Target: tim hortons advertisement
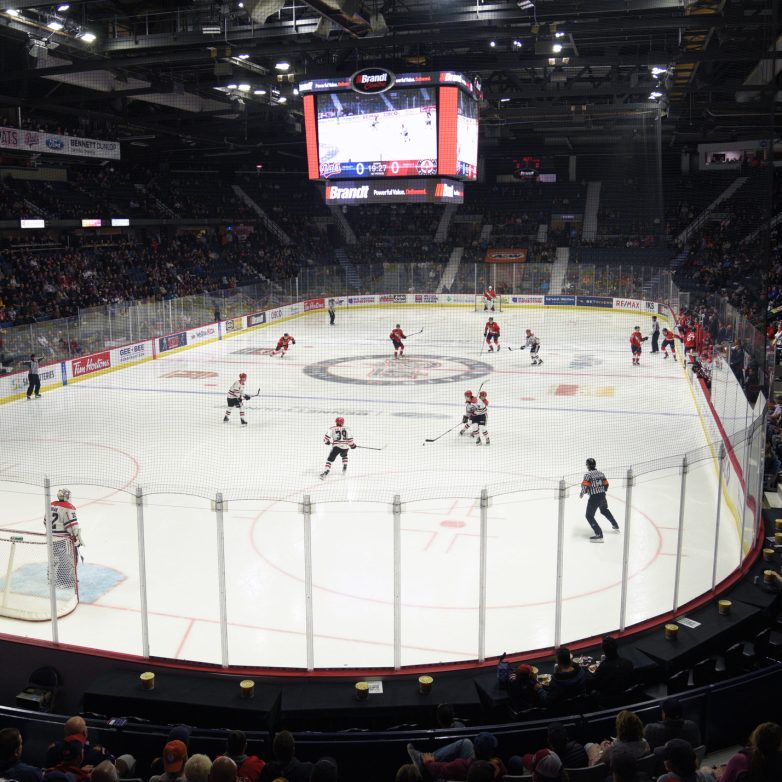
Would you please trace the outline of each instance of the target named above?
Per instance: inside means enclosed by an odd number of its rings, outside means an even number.
[[[247,316],[247,324],[248,328],[254,326],[264,324],[266,321],[266,312],[261,312],[253,314]]]
[[[500,249],[488,249],[484,259],[486,263],[526,263],[528,256],[528,252],[527,248],[504,248]]]
[[[244,329],[244,321],[243,317],[240,317],[231,319],[225,321],[225,329],[226,333],[236,332]]]
[[[315,298],[317,299],[304,300],[304,311],[320,310],[325,308],[325,298]]]
[[[71,363],[71,372],[73,377],[76,378],[111,367],[111,360],[110,351],[104,351],[92,355],[72,360]]]
[[[158,348],[159,352],[163,352],[185,346],[187,345],[187,332],[183,332],[158,338]]]

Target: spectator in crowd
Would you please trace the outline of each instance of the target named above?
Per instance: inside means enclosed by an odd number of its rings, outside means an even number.
[[[283,777],[289,782],[308,782],[313,766],[312,762],[305,762],[298,760],[295,756],[295,743],[293,735],[289,731],[283,730],[276,734],[273,741],[272,750],[274,759],[266,764],[260,776],[261,782],[271,782],[279,777]]]
[[[83,754],[82,765],[94,766],[106,759],[112,759],[110,754],[102,745],[92,745],[88,739],[88,727],[83,717],[76,715],[68,719],[63,725],[63,734],[65,742],[77,740],[83,747]],[[53,766],[59,762],[61,742],[55,742],[49,745],[45,763],[47,767]]]
[[[549,687],[539,690],[545,705],[556,705],[565,700],[582,695],[586,692],[587,677],[585,671],[579,666],[573,664],[570,650],[566,647],[560,647],[556,653],[556,663]]]
[[[136,760],[134,756],[129,754],[124,754],[117,757],[115,765],[120,780],[136,778]]]
[[[0,729],[0,778],[17,780],[17,782],[42,782],[43,775],[40,769],[22,762],[23,743],[20,731],[13,727]]]
[[[322,758],[314,764],[310,778],[310,782],[338,782],[338,769],[336,761],[332,758]]]
[[[60,779],[59,774],[64,774],[70,782],[86,782],[89,778],[92,767],[82,765],[84,750],[83,743],[76,739],[69,739],[58,743],[59,758],[55,765],[47,769],[44,780],[48,780],[51,774],[54,779]]]
[[[686,740],[691,746],[696,747],[701,744],[701,739],[699,727],[695,722],[684,718],[681,703],[677,698],[671,697],[664,700],[661,707],[661,721],[650,723],[644,727],[644,737],[653,751],[673,739],[678,738]]]
[[[434,753],[420,753],[408,743],[408,752],[414,764],[423,772],[433,779],[466,780],[470,767],[477,761],[489,761],[494,768],[494,779],[500,779],[505,775],[506,771],[502,760],[496,756],[497,738],[491,733],[484,732],[477,735],[474,741],[455,742],[452,746],[459,744],[458,754],[451,754],[450,759],[441,751],[449,748],[443,748]],[[454,748],[453,753],[458,752]]]
[[[395,778],[395,782],[422,782],[423,778],[422,774],[418,766],[412,763],[401,765],[397,772]]]
[[[617,705],[622,702],[625,690],[632,684],[633,663],[629,660],[620,656],[616,639],[610,636],[604,636],[601,646],[604,658],[589,681],[589,687],[597,693],[600,704],[606,707]]]
[[[438,704],[436,712],[436,717],[437,727],[442,729],[459,728],[463,728],[465,727],[464,723],[457,719],[452,705],[448,704]]]
[[[541,686],[533,675],[532,666],[520,663],[508,678],[508,693],[511,709],[517,712],[532,708],[538,705],[541,699]]]
[[[553,751],[546,749],[542,749],[537,752],[534,757],[532,763],[532,778],[533,782],[564,782],[568,779],[562,761]]]
[[[225,756],[233,760],[237,767],[237,778],[243,782],[257,782],[265,765],[265,761],[255,755],[247,755],[247,738],[245,732],[238,730],[234,730],[228,733]]]
[[[612,754],[611,773],[611,782],[651,782],[649,775],[643,772],[639,772],[637,768],[638,763],[635,754],[627,748],[623,747],[615,748]]]
[[[187,782],[208,782],[211,769],[212,763],[209,757],[203,754],[194,754],[189,757],[185,763],[183,773]]]
[[[181,739],[175,739],[168,742],[165,746],[161,760],[163,769],[161,774],[153,775],[148,782],[186,782],[184,774],[184,767],[188,757],[187,746]]]
[[[599,744],[586,744],[586,749],[590,764],[604,763],[610,767],[612,754],[615,749],[622,747],[629,751],[638,759],[650,753],[650,746],[643,737],[643,724],[638,716],[633,711],[623,710],[616,716],[616,737],[612,740],[605,740]]]
[[[495,768],[490,761],[482,760],[476,760],[470,767],[467,774],[466,782],[493,782],[495,778]]]
[[[558,723],[553,723],[548,726],[547,733],[547,748],[556,754],[562,762],[565,768],[579,768],[589,766],[589,761],[584,746],[577,742],[569,739],[565,726]],[[523,757],[523,763],[528,772],[532,770],[534,755],[528,754]]]
[[[119,778],[117,770],[114,764],[109,760],[105,760],[93,767],[89,777],[89,782],[119,782]]]
[[[685,739],[673,739],[665,745],[664,758],[666,772],[658,778],[657,782],[713,782],[712,775],[697,769],[695,753],[691,745]]]
[[[236,782],[237,776],[237,767],[234,761],[230,758],[225,756],[220,756],[212,763],[208,778],[208,782]]]
[[[725,767],[716,770],[714,776],[721,782],[779,782],[782,778],[782,726],[773,722],[765,722],[757,726],[750,736],[749,746],[742,749],[731,757]]]

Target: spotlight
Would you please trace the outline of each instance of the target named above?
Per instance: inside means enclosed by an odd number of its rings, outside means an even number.
[[[514,39],[512,43],[513,47],[516,48],[522,48],[523,46],[523,41],[522,41],[518,39]]]
[[[558,30],[555,34],[556,39],[557,38],[561,38],[565,36],[565,32],[559,31]]]
[[[47,23],[47,28],[55,32],[60,31],[65,28],[63,24],[56,20],[52,20]]]
[[[238,85],[234,83],[233,83],[226,85],[226,89],[233,90],[237,89],[238,87]]]
[[[489,42],[489,46],[492,48],[496,47],[496,41],[494,40],[490,40]]]
[[[505,103],[510,101],[511,99],[507,97],[503,97],[499,99],[500,104],[501,103]]]
[[[519,0],[517,3],[518,8],[521,10],[529,10],[534,8],[534,3],[530,0]]]
[[[97,36],[91,32],[87,31],[82,33],[78,36],[80,40],[84,41],[86,43],[93,43],[96,39]]]
[[[18,17],[20,14],[19,10],[15,9],[6,9],[5,12],[8,15],[14,17]]]
[[[286,61],[280,61],[275,64],[275,69],[282,72],[287,72],[290,68],[290,63]]]
[[[552,47],[552,52],[556,54],[561,53],[562,49],[563,48],[561,44],[556,44],[555,42]]]
[[[251,84],[243,83],[238,85],[237,89],[242,92],[249,92],[251,88]]]
[[[663,93],[662,93],[658,91],[654,91],[649,94],[649,99],[656,100],[662,97],[663,97]]]
[[[299,95],[299,91],[298,88],[294,88],[293,91],[293,95],[297,96]]]
[[[278,103],[283,104],[287,103],[287,98],[284,96],[280,96],[278,99]]]
[[[667,68],[657,67],[659,66],[654,66],[651,70],[652,75],[655,77],[661,76],[663,74],[667,73]]]
[[[253,91],[253,94],[257,96],[261,96],[267,94],[267,91],[263,89],[257,89]]]
[[[243,60],[249,59],[250,55],[246,53],[243,53],[238,55],[238,59]]]
[[[69,10],[70,6],[70,5],[66,3],[67,4],[62,4],[57,7],[57,11],[61,13],[63,13]]]

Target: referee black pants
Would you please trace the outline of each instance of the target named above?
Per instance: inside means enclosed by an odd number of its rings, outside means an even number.
[[[651,353],[655,353],[659,352],[659,331],[653,331],[652,336],[652,340]]]
[[[604,493],[589,495],[586,512],[586,518],[592,529],[595,535],[602,535],[602,529],[595,519],[595,515],[598,510],[611,523],[612,527],[618,527],[617,522],[608,508],[606,496]]]
[[[36,396],[40,396],[40,389],[41,385],[40,380],[40,376],[36,373],[28,373],[28,385],[27,396],[29,399],[34,392]]]

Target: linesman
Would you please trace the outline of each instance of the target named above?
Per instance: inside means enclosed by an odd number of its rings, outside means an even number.
[[[597,509],[611,524],[613,531],[619,532],[619,526],[608,507],[606,493],[609,483],[604,474],[596,468],[596,460],[589,457],[586,461],[587,471],[582,479],[580,497],[588,494],[588,500],[586,512],[586,518],[594,533],[589,540],[594,543],[603,543],[603,532],[595,517]]]

